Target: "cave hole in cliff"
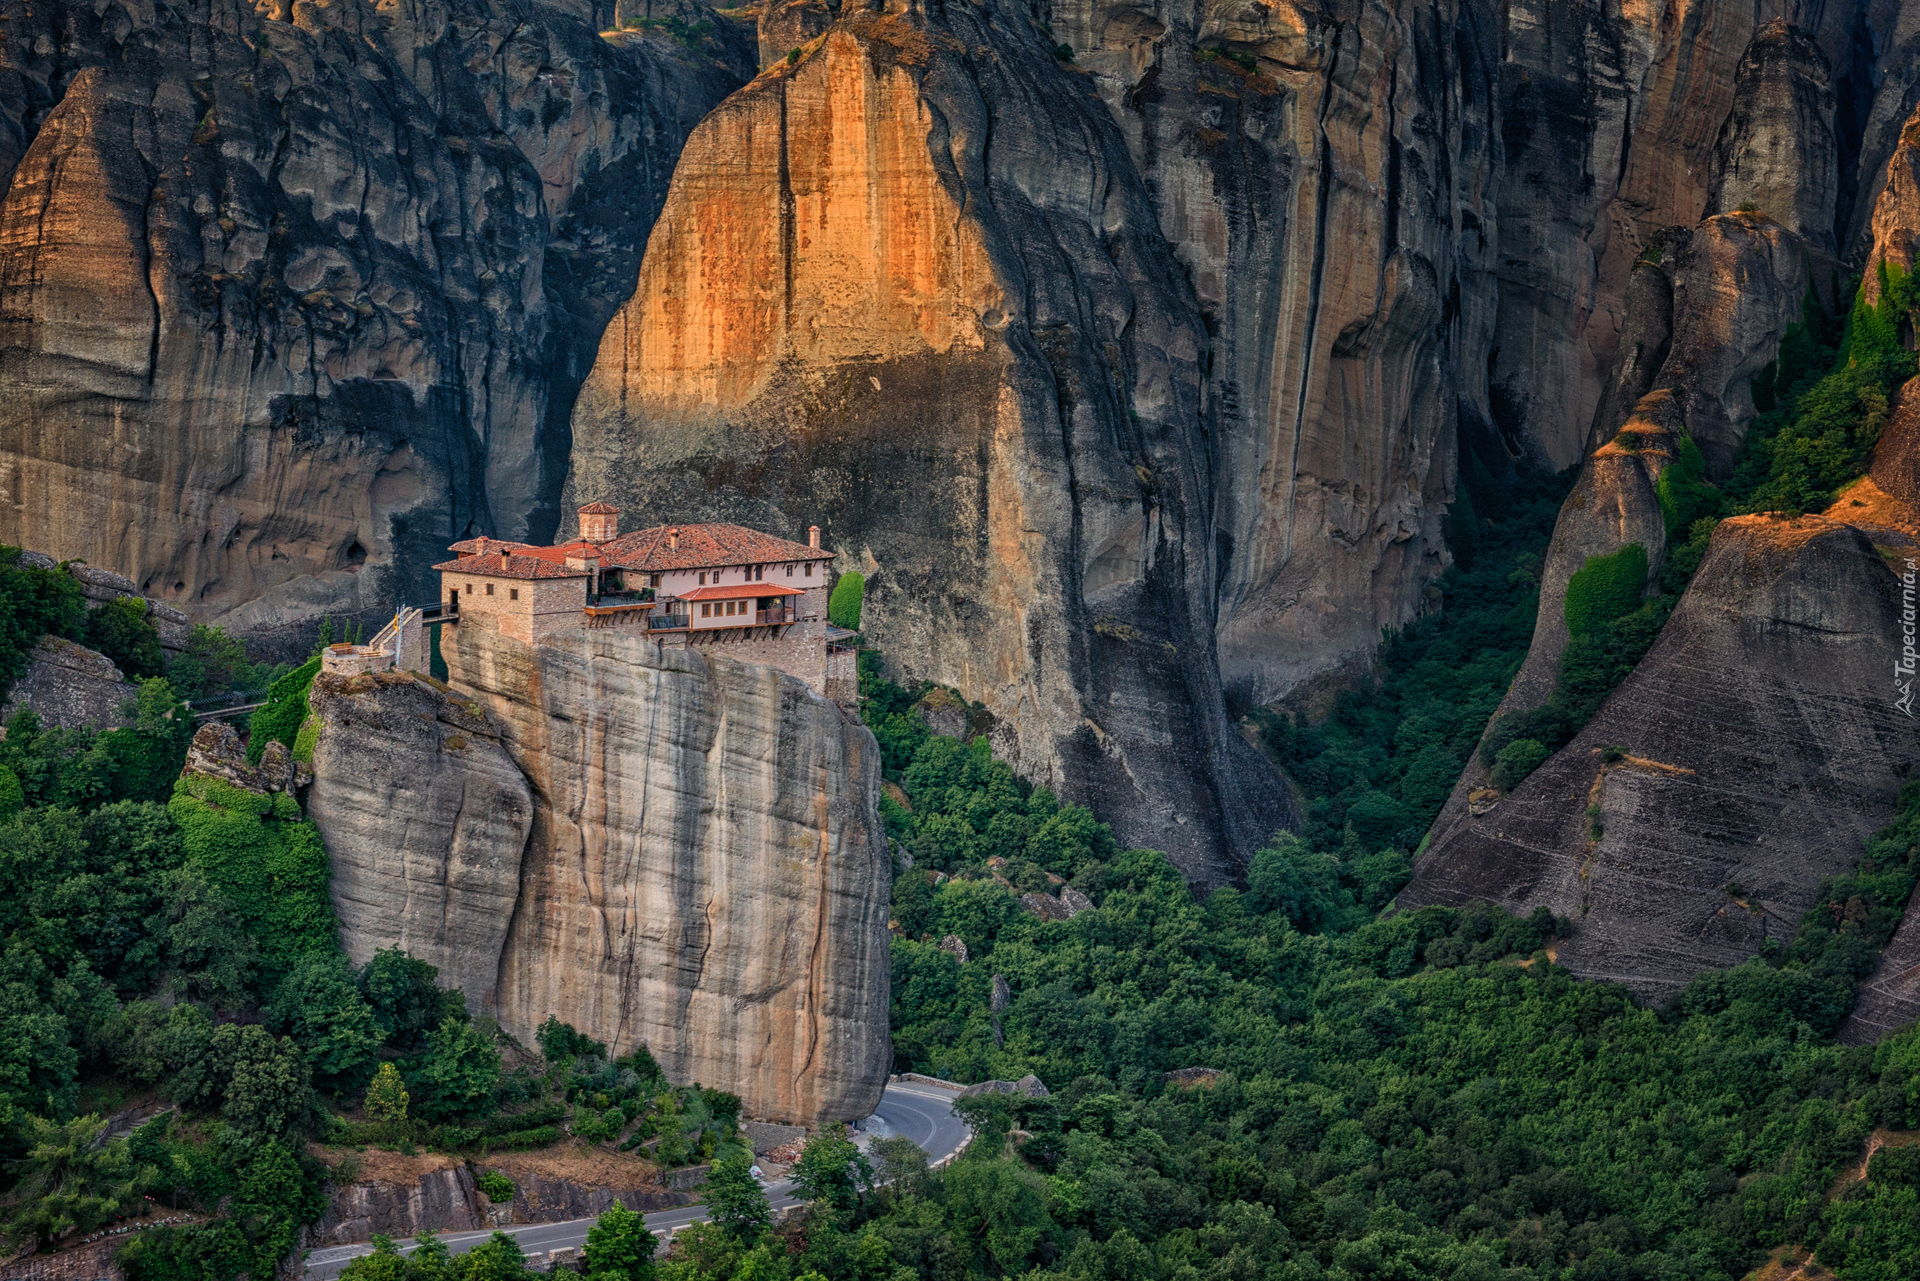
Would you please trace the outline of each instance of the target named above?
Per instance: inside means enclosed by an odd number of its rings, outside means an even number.
[[[367,551],[360,541],[356,537],[345,550],[344,557],[346,564],[351,567],[358,567],[364,564],[367,558]]]

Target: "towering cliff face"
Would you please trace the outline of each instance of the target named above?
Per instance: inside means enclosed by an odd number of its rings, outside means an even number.
[[[551,529],[572,393],[606,318],[624,297],[681,141],[700,115],[738,82],[722,41],[694,51],[662,38],[601,39],[590,4],[300,2],[9,6],[0,18],[0,268],[0,539],[127,568],[144,592],[230,626],[264,627],[326,609],[387,608],[455,536]]]
[[[1762,213],[1814,246],[1831,252],[1838,194],[1840,156],[1834,129],[1836,105],[1828,60],[1808,33],[1776,19],[1758,31],[1735,71],[1732,105],[1716,142],[1710,170],[1708,213],[1749,210]]]
[[[1083,75],[1061,67],[1027,16],[1002,6],[844,8],[823,36],[728,100],[689,139],[632,300],[610,326],[575,416],[573,494],[614,497],[659,519],[720,518],[777,530],[821,523],[847,567],[869,571],[864,629],[907,674],[948,684],[983,702],[1004,728],[997,745],[1019,770],[1097,808],[1131,842],[1164,849],[1196,879],[1216,883],[1288,817],[1281,785],[1225,722],[1215,659],[1216,483],[1224,468],[1204,379],[1207,331],[1117,130]]]
[[[1046,7],[1053,36],[1069,45],[1121,129],[1151,192],[1160,223],[1195,287],[1212,341],[1207,380],[1219,420],[1216,483],[1217,622],[1222,681],[1237,698],[1261,703],[1340,661],[1371,653],[1383,625],[1400,626],[1419,609],[1423,588],[1445,564],[1440,522],[1452,493],[1457,428],[1483,429],[1488,417],[1486,363],[1496,311],[1498,141],[1491,109],[1500,35],[1494,13],[1473,3],[1141,4],[1125,0],[1055,0]]]
[[[1506,162],[1500,188],[1500,315],[1490,364],[1496,417],[1509,444],[1565,467],[1588,449],[1597,407],[1616,364],[1632,267],[1666,227],[1695,227],[1704,215],[1751,204],[1818,246],[1828,246],[1841,204],[1851,202],[1861,172],[1852,149],[1862,97],[1882,71],[1860,47],[1875,48],[1865,4],[1736,5],[1725,0],[1675,0],[1620,8],[1540,3],[1509,8],[1498,108]]]
[[[645,1043],[671,1078],[736,1091],[749,1115],[810,1124],[871,1114],[889,1071],[887,915],[892,871],[878,814],[879,760],[872,734],[782,672],[653,646],[622,632],[596,631],[531,648],[470,617],[442,638],[455,693],[405,675],[319,678],[309,699],[321,721],[308,808],[333,857],[333,893],[347,951],[357,960],[396,944],[427,960],[524,1042],[552,1015],[623,1052]]]

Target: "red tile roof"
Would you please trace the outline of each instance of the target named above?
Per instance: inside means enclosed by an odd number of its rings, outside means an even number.
[[[570,557],[584,558],[601,556],[600,545],[582,541],[551,547],[525,547],[517,549],[519,554],[561,564]]]
[[[806,594],[803,589],[779,586],[764,582],[756,582],[727,586],[713,586],[701,587],[673,594],[674,599],[693,601],[706,601]]]
[[[461,541],[449,546],[449,550],[464,554],[485,551],[497,552],[506,551],[525,551],[530,545],[481,536],[475,538]]]
[[[523,579],[584,579],[587,571],[568,568],[562,563],[527,554],[491,554],[462,556],[456,560],[435,565],[436,570],[469,574],[479,577]]]
[[[607,503],[597,501],[578,509],[578,514],[587,515],[618,515],[618,508]]]
[[[461,555],[459,560],[433,566],[440,571],[461,571],[494,577],[543,578],[583,576],[585,571],[564,569],[567,556],[598,555],[603,567],[648,572],[701,569],[752,564],[832,560],[834,553],[729,523],[700,523],[638,530],[600,544],[578,541],[547,548],[483,537],[453,543],[449,549]],[[539,572],[514,565],[523,561],[547,565]],[[678,529],[677,547],[669,547],[669,531]],[[478,563],[481,559],[496,567],[483,569]]]
[[[831,552],[728,523],[703,523],[658,527],[630,533],[600,545],[604,565],[644,572],[654,572],[750,564],[834,559]],[[669,547],[669,531],[678,529],[678,547]]]

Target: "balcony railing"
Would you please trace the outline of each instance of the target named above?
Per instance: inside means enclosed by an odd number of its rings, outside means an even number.
[[[795,622],[798,614],[790,604],[757,611],[755,617],[755,625],[780,625]]]
[[[650,615],[647,620],[647,624],[650,631],[664,630],[687,629],[691,621],[689,615],[660,614],[661,615]]]

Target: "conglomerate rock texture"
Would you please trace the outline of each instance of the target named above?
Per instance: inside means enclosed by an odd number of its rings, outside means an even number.
[[[8,686],[4,703],[0,703],[0,724],[22,710],[31,710],[49,727],[71,729],[110,729],[132,723],[125,710],[139,693],[139,687],[127,679],[109,657],[65,638],[48,635],[35,647],[28,669]]]
[[[469,616],[442,638],[453,692],[406,675],[319,678],[309,699],[320,720],[308,808],[333,858],[333,893],[347,951],[357,959],[396,944],[431,963],[524,1043],[550,1015],[607,1044],[616,1055],[646,1044],[672,1080],[724,1088],[740,1095],[747,1115],[806,1124],[870,1115],[889,1069],[887,917],[892,871],[878,814],[879,758],[873,736],[803,684],[779,671],[652,645],[623,631],[586,632],[531,648]]]
[[[1920,756],[1909,724],[1890,700],[1888,636],[1897,636],[1901,585],[1866,536],[1851,526],[1810,514],[1794,520],[1749,515],[1722,521],[1691,585],[1651,651],[1574,740],[1481,816],[1449,809],[1399,901],[1403,907],[1484,899],[1522,911],[1542,904],[1577,923],[1557,959],[1582,976],[1615,980],[1648,997],[1665,996],[1699,971],[1736,964],[1756,953],[1767,938],[1790,939],[1823,878],[1852,868],[1865,838],[1886,821],[1897,787]],[[1607,761],[1608,748],[1624,749],[1623,759]]]
[[[57,1],[0,10],[0,514],[0,540],[124,568],[146,594],[237,628],[267,629],[326,610],[380,611],[417,590],[448,541],[478,531],[514,536],[551,530],[573,391],[607,317],[624,298],[683,137],[703,112],[739,82],[739,41],[698,50],[638,33],[608,41],[588,0],[525,4],[494,0],[289,0],[79,4]]]
[[[1025,13],[1007,6],[889,4],[883,9],[844,8],[823,35],[728,100],[689,139],[631,300],[610,326],[575,414],[572,492],[654,512],[650,519],[720,518],[777,530],[820,523],[845,568],[869,571],[862,628],[903,672],[957,688],[997,719],[996,747],[1022,772],[1096,808],[1131,843],[1163,849],[1197,881],[1219,884],[1290,816],[1282,784],[1225,721],[1215,656],[1216,478],[1230,462],[1216,450],[1206,383],[1207,330],[1114,122],[1082,76],[1064,69]]]

